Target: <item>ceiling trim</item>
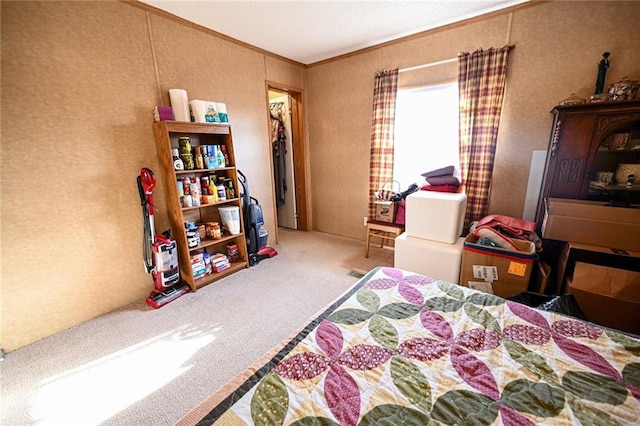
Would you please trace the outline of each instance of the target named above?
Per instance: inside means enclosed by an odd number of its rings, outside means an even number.
[[[306,65],[309,68],[354,56],[371,51],[412,40],[454,28],[456,28],[487,19],[505,14],[508,14],[518,10],[550,2],[554,0],[536,0],[507,7],[499,10],[488,12],[484,14],[469,18],[463,20],[413,34],[364,48],[351,52]],[[504,44],[510,44],[506,40]]]
[[[170,13],[138,0],[117,0],[123,3],[125,3],[175,22],[205,33],[215,36],[224,40],[241,46],[273,58],[281,60],[300,67],[306,68],[307,65],[296,61],[244,42],[190,21],[172,14]]]
[[[308,64],[305,64],[252,45],[182,18],[143,2],[139,0],[117,0],[153,14],[219,38],[273,58],[307,69],[379,49],[419,38],[431,34],[463,26],[486,19],[510,13],[519,10],[553,1],[554,0],[536,0],[518,4],[469,18],[456,22],[395,39],[387,42],[381,43],[323,60]]]

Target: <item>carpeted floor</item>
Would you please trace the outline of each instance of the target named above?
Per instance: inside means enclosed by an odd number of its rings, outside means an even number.
[[[393,266],[393,251],[372,247],[369,260],[364,257],[364,242],[315,232],[293,231],[281,228],[279,234],[278,255],[185,296],[158,310],[151,309],[142,301],[57,334],[8,354],[0,364],[2,398],[0,423],[8,425],[52,425],[71,424],[94,425],[123,425],[140,424],[171,425],[300,326],[310,317],[338,297],[358,280],[358,275],[380,265]]]

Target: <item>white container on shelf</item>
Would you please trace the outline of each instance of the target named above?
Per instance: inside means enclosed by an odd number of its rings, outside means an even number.
[[[450,193],[420,190],[407,196],[405,210],[405,230],[408,236],[451,244],[455,243],[462,233],[467,200],[466,194],[460,193]]]
[[[169,89],[169,93],[170,99],[175,121],[190,122],[189,105],[188,100],[188,96],[186,90],[182,89]]]
[[[189,100],[189,106],[190,116],[191,122],[202,123],[206,123],[207,106],[207,102],[203,100]]]
[[[240,234],[240,229],[239,206],[226,206],[224,207],[220,207],[218,208],[221,219],[223,224],[229,231],[232,235],[236,235]]]

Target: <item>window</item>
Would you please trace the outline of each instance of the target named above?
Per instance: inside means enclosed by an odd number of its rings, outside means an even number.
[[[459,175],[459,136],[458,131],[459,127],[458,82],[411,89],[399,89],[396,98],[396,112],[394,136],[394,169],[393,178],[401,184],[403,190],[413,183],[420,185],[425,183],[422,173],[451,165],[455,166],[457,178]]]

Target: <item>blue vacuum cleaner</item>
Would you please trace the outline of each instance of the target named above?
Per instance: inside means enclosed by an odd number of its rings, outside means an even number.
[[[251,196],[249,190],[248,181],[245,175],[238,169],[239,179],[242,189],[242,194],[240,195],[242,202],[242,208],[246,239],[249,265],[253,266],[266,259],[274,257],[278,254],[276,250],[267,244],[268,234],[264,228],[263,230],[264,221],[262,209],[257,199]]]

